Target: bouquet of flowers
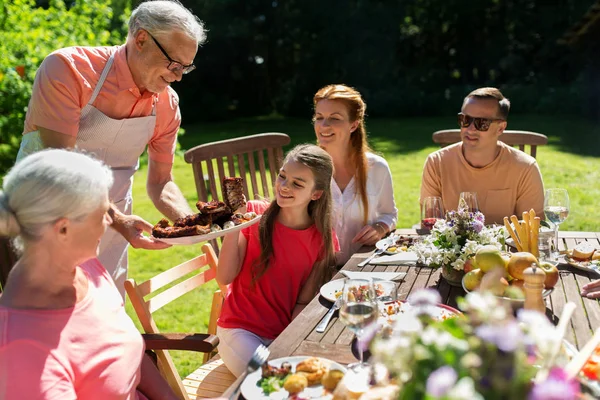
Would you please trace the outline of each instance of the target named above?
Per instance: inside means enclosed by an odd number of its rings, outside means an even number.
[[[484,215],[480,212],[470,212],[464,203],[460,203],[458,211],[448,211],[445,220],[438,220],[431,231],[430,235],[414,245],[411,249],[419,258],[419,262],[436,267],[444,266],[460,271],[464,270],[465,263],[474,256],[478,249],[485,245],[494,245],[501,249],[504,244],[506,233],[504,226],[485,227],[484,222]]]
[[[440,301],[438,291],[426,289],[410,295],[408,300],[414,310],[404,314],[397,319],[391,331],[380,332],[371,343],[372,361],[376,368],[387,370],[386,381],[379,384],[397,384],[398,400],[413,399],[476,400],[488,399],[574,400],[581,391],[577,380],[568,379],[565,370],[555,365],[545,365],[554,343],[560,339],[555,328],[543,314],[528,310],[521,310],[517,317],[494,296],[488,293],[472,292],[459,302],[463,315],[441,321],[433,318],[433,310]],[[542,364],[549,374],[533,382]],[[565,354],[556,358],[556,365],[566,364],[568,358]]]

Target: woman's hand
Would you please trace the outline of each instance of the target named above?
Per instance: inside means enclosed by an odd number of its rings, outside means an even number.
[[[583,286],[581,291],[581,295],[588,298],[595,299],[600,298],[600,279],[593,281]]]
[[[355,236],[352,240],[352,243],[359,243],[365,245],[373,245],[380,240],[386,235],[388,231],[388,226],[381,222],[376,222],[376,223],[369,225],[364,226]]]

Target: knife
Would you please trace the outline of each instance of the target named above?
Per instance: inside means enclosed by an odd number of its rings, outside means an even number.
[[[340,308],[341,302],[341,296],[336,299],[336,300],[328,312],[325,316],[321,323],[317,326],[316,331],[320,333],[324,332],[333,315],[334,312]]]
[[[391,246],[391,244],[395,241],[389,240],[388,240],[382,244],[374,253],[364,260],[357,265],[357,266],[361,268],[365,266],[375,257],[382,254],[387,248]]]

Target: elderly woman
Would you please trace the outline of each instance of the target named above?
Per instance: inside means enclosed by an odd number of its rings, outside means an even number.
[[[329,153],[334,162],[334,175],[331,187],[334,209],[334,228],[338,236],[341,250],[336,257],[337,264],[342,265],[363,245],[373,245],[395,227],[397,216],[390,169],[385,159],[372,153],[368,145],[364,119],[365,117],[366,105],[358,91],[345,85],[329,85],[320,89],[314,96],[314,127],[319,145]]]
[[[108,193],[113,181],[112,172],[100,162],[82,154],[65,150],[44,150],[23,159],[6,175],[0,197],[0,235],[19,238],[23,254],[9,275],[5,291],[0,298],[0,399],[172,399],[176,397],[144,351],[144,344],[141,336],[125,312],[122,299],[111,277],[97,259],[99,242],[111,220],[107,213],[109,206]]]

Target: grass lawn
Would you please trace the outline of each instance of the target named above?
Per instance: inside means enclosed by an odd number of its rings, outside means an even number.
[[[571,201],[571,213],[561,229],[569,230],[600,231],[600,125],[573,117],[517,115],[510,118],[509,128],[534,131],[546,134],[550,140],[549,145],[538,148],[538,160],[544,179],[545,187],[562,187],[568,189]],[[372,148],[386,158],[390,166],[394,181],[395,199],[399,210],[398,227],[409,227],[419,221],[419,211],[418,200],[422,168],[427,155],[438,148],[431,142],[431,134],[436,130],[456,127],[453,117],[435,118],[391,119],[370,119],[367,127]],[[185,126],[187,132],[180,140],[183,150],[197,145],[223,139],[264,132],[285,132],[292,138],[292,145],[314,141],[314,133],[309,120],[289,119],[266,119],[256,118],[217,123],[207,123]],[[185,299],[161,310],[155,315],[160,330],[172,332],[205,332],[212,293],[217,284],[207,289],[188,294]],[[188,246],[178,246],[162,251],[130,250],[130,275],[138,280],[144,280],[168,268],[195,256],[200,252],[200,245]],[[134,187],[134,212],[153,224],[161,218],[145,193],[145,178],[147,169],[143,166],[136,176]],[[191,167],[178,155],[174,168],[175,179],[192,206],[197,200]],[[202,355],[189,352],[171,352],[181,376],[186,376],[202,363]],[[137,321],[129,302],[126,311]]]

